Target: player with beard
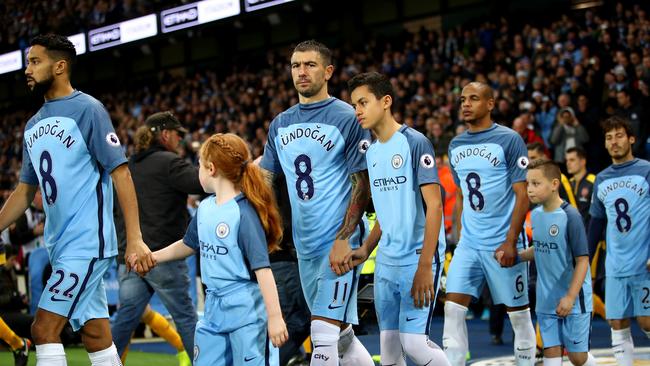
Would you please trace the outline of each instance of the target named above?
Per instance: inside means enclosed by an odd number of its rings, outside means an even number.
[[[650,338],[650,246],[648,242],[650,235],[650,164],[646,160],[635,158],[631,149],[636,139],[631,124],[625,119],[614,115],[603,122],[603,129],[605,133],[605,146],[614,163],[598,174],[595,181],[590,209],[591,220],[589,224],[588,237],[590,248],[595,248],[602,235],[603,228],[606,228],[605,293],[605,307],[606,317],[612,329],[612,348],[618,364],[622,366],[631,366],[633,362],[633,343],[630,318],[635,317],[645,334]]]
[[[44,236],[52,268],[52,274],[41,297],[31,331],[36,347],[37,366],[66,366],[65,352],[59,335],[68,320],[75,330],[81,329],[82,339],[93,366],[122,365],[111,337],[106,295],[102,278],[117,254],[117,243],[113,220],[113,183],[123,211],[127,235],[126,255],[133,258],[138,270],[145,272],[154,264],[150,251],[142,240],[139,224],[137,201],[127,162],[108,114],[103,105],[92,97],[74,89],[70,83],[71,68],[76,56],[74,45],[65,36],[51,35],[36,36],[31,42],[25,73],[29,89],[44,96],[45,104],[26,124],[24,133],[22,166],[19,183],[0,211],[0,232],[22,215],[32,201],[39,184],[43,196],[46,219]]]
[[[347,264],[345,256],[354,248],[359,248],[363,236],[361,219],[369,198],[369,187],[365,153],[370,144],[370,135],[357,122],[353,108],[348,104],[328,95],[327,82],[332,76],[334,69],[331,52],[326,46],[315,41],[305,41],[296,46],[291,57],[291,71],[294,84],[299,96],[299,103],[278,115],[271,124],[261,167],[267,171],[267,177],[272,183],[274,174],[285,174],[291,205],[293,236],[298,258],[302,288],[312,315],[311,336],[314,346],[310,365],[339,365],[369,366],[374,364],[368,352],[354,335],[351,324],[357,324],[357,289],[359,270]]]
[[[521,232],[529,204],[526,187],[527,150],[523,140],[515,131],[492,122],[490,114],[494,106],[493,90],[487,85],[479,82],[471,82],[464,87],[460,98],[462,117],[470,129],[452,140],[449,147],[449,161],[455,181],[459,188],[456,203],[457,222],[461,223],[461,236],[450,265],[447,278],[443,344],[450,362],[454,366],[464,365],[469,346],[465,317],[472,296],[478,299],[487,280],[494,304],[505,304],[515,333],[514,348],[516,363],[520,365],[533,365],[535,353],[535,336],[528,304],[527,266],[523,263],[516,263],[517,251],[525,246],[525,235]],[[494,259],[498,252],[499,260]]]

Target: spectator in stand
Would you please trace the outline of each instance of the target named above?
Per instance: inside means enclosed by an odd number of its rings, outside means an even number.
[[[565,155],[566,167],[568,174],[571,175],[570,182],[571,189],[576,201],[578,211],[580,212],[586,228],[588,226],[589,216],[589,211],[593,190],[593,184],[595,180],[595,175],[587,172],[587,155],[585,150],[580,147],[572,147],[567,150]]]
[[[638,157],[645,158],[645,145],[648,121],[646,115],[643,105],[637,103],[633,103],[631,92],[627,89],[621,89],[616,94],[618,108],[615,114],[629,120],[634,133],[637,138],[633,146],[633,154]]]
[[[549,146],[550,144],[549,140],[551,135],[553,124],[554,124],[558,109],[553,104],[548,96],[543,95],[538,90],[533,93],[533,98],[537,105],[535,115],[535,119],[540,129],[540,133],[545,146]]]
[[[577,99],[577,104],[574,112],[577,119],[585,129],[590,140],[584,144],[584,150],[589,152],[589,156],[587,169],[591,171],[599,171],[607,166],[606,162],[609,161],[607,153],[604,147],[604,140],[599,122],[599,117],[600,113],[598,108],[592,105],[587,94],[580,94]]]
[[[509,125],[514,118],[514,114],[512,110],[511,105],[509,101],[503,98],[502,98],[497,101],[496,109],[493,113],[493,120],[500,124]]]
[[[537,142],[543,145],[543,140],[530,126],[528,121],[530,120],[530,114],[526,113],[514,119],[512,126],[512,129],[518,133],[523,139],[526,144],[529,144]]]
[[[559,110],[566,108],[571,106],[571,99],[570,95],[566,94],[567,93],[563,93],[559,95],[557,103],[557,106]]]
[[[624,66],[620,65],[617,65],[612,71],[613,74],[615,79],[615,89],[617,92],[623,90],[627,88],[629,88],[629,82],[627,79],[627,72]]]
[[[426,129],[426,135],[434,146],[434,150],[437,156],[442,156],[446,154],[448,149],[449,144],[453,136],[450,134],[444,131],[442,124],[432,118],[427,120]]]
[[[555,161],[560,163],[564,163],[566,150],[570,148],[577,147],[583,148],[584,144],[589,141],[589,136],[586,130],[575,116],[574,110],[570,107],[565,107],[558,112],[557,122],[553,129],[550,139],[551,146],[553,146],[554,152],[553,156]]]

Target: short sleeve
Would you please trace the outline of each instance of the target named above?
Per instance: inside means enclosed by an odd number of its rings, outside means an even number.
[[[252,271],[262,268],[270,267],[266,237],[261,222],[257,213],[250,204],[246,203],[240,203],[240,221],[238,237],[238,244],[244,256],[248,262]]]
[[[602,202],[598,197],[598,187],[600,180],[598,176],[597,176],[593,186],[592,193],[591,203],[589,213],[593,217],[602,219],[606,218],[606,212],[604,206]]]
[[[409,138],[409,142],[412,159],[412,163],[414,171],[414,176],[416,177],[418,185],[420,186],[433,183],[440,184],[437,168],[435,164],[435,156],[433,146],[430,141],[421,135],[417,135],[412,138]]]
[[[25,143],[23,142],[22,164],[21,168],[20,177],[20,182],[22,182],[31,185],[38,185],[39,183],[38,178],[35,171],[30,158],[29,152]]]
[[[589,256],[587,237],[582,218],[576,210],[566,210],[567,218],[567,236],[568,244],[571,248],[574,257],[583,256]]]
[[[198,226],[198,221],[197,217],[199,213],[200,208],[192,218],[189,224],[183,239],[184,244],[196,251],[199,250]]]
[[[513,134],[509,144],[507,146],[507,151],[506,158],[508,166],[508,172],[512,183],[521,182],[525,182],[528,164],[529,162],[527,148],[522,138],[518,134]]]
[[[353,113],[350,113],[350,117],[345,116],[344,118],[343,125],[348,126],[344,137],[346,145],[345,146],[345,154],[347,170],[349,175],[362,171],[367,169],[367,164],[365,154],[370,146],[371,140],[369,131],[365,130],[361,127]]]
[[[81,131],[86,130],[84,137],[87,143],[88,148],[91,154],[107,172],[111,172],[119,166],[127,162],[125,155],[118,137],[114,130],[109,114],[98,101],[90,110],[86,116],[89,120],[84,121],[84,127]]]
[[[260,163],[260,167],[269,171],[277,174],[282,173],[282,169],[279,160],[277,152],[276,142],[277,132],[277,126],[278,120],[280,117],[279,115],[271,124],[269,130],[268,136],[266,142],[262,159]]]
[[[454,141],[453,139],[448,148],[448,153],[447,155],[449,159],[449,165],[452,176],[454,181],[456,185],[460,190],[460,181],[456,172],[455,168],[451,162],[452,155],[452,151],[454,147]]]

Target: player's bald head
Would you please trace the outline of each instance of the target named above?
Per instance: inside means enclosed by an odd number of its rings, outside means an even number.
[[[485,83],[476,81],[477,82],[471,82],[464,86],[459,101],[460,101],[461,117],[463,121],[471,125],[475,125],[478,123],[483,123],[488,124],[490,121],[490,114],[494,107],[494,100],[492,88]]]
[[[490,99],[494,99],[494,95],[493,90],[490,86],[485,83],[477,81],[475,81],[467,84],[463,89],[464,90],[469,90],[473,89],[477,91],[481,98],[488,100]]]

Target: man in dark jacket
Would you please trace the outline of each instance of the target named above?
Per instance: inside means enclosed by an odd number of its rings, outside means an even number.
[[[170,112],[158,112],[146,119],[145,125],[139,128],[135,136],[136,154],[130,157],[129,165],[137,195],[143,239],[152,251],[159,250],[182,238],[185,232],[188,220],[187,201],[188,194],[198,194],[203,193],[198,176],[198,169],[180,157],[176,152],[182,135],[187,132]],[[119,354],[122,355],[151,297],[155,291],[173,318],[186,350],[192,352],[194,348],[194,334],[197,316],[188,291],[190,283],[185,259],[159,264],[142,278],[134,272],[127,272],[124,260],[125,240],[121,216],[117,214],[116,225],[118,236],[120,289],[119,296],[120,307],[112,329],[113,339]]]

